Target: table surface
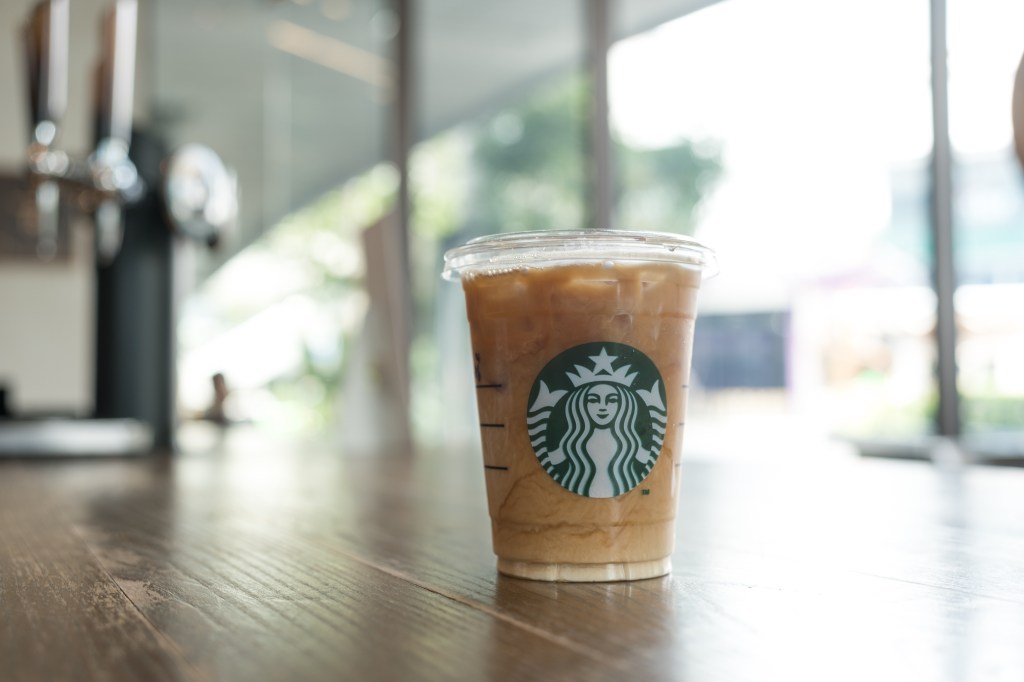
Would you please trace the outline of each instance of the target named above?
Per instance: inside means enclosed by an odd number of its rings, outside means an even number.
[[[800,463],[690,461],[684,465],[678,540],[672,576],[633,583],[551,584],[500,577],[493,568],[480,459],[472,450],[405,456],[343,456],[325,447],[274,444],[255,434],[237,433],[208,448],[172,457],[103,461],[0,461],[0,680],[370,680],[465,679],[910,680],[1024,680],[1024,471],[981,467],[948,471],[923,463],[855,459]]]

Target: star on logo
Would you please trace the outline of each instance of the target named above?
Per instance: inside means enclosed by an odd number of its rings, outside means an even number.
[[[594,367],[593,372],[596,374],[602,371],[612,374],[613,373],[612,362],[618,358],[615,356],[610,356],[605,348],[602,348],[599,355],[589,357],[594,363]]]

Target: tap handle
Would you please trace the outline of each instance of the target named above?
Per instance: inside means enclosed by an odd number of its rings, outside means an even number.
[[[43,0],[34,7],[22,31],[28,74],[29,96],[32,124],[32,142],[50,147],[56,136],[58,127],[66,109],[68,83],[69,0]]]
[[[98,66],[97,121],[97,142],[109,141],[122,148],[126,155],[131,136],[133,109],[137,27],[137,0],[115,0],[106,13],[101,29],[101,58]]]

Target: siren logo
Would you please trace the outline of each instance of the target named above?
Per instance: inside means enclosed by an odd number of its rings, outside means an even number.
[[[587,497],[606,498],[621,495],[635,488],[651,471],[661,450],[666,431],[667,415],[665,389],[655,364],[639,350],[621,343],[599,342],[580,345],[565,351],[550,361],[536,378],[529,397],[527,423],[532,445],[540,463],[554,480],[569,491]]]

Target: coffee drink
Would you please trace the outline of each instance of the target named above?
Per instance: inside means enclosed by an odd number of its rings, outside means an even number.
[[[501,573],[536,579],[586,581],[647,578],[668,573],[673,546],[683,428],[697,298],[703,271],[710,253],[686,239],[687,253],[656,252],[657,258],[599,244],[608,252],[552,256],[550,251],[525,263],[520,259],[475,264],[460,269],[470,325],[485,472],[494,547]],[[629,240],[633,234],[601,232],[561,237],[570,241],[588,239]]]

